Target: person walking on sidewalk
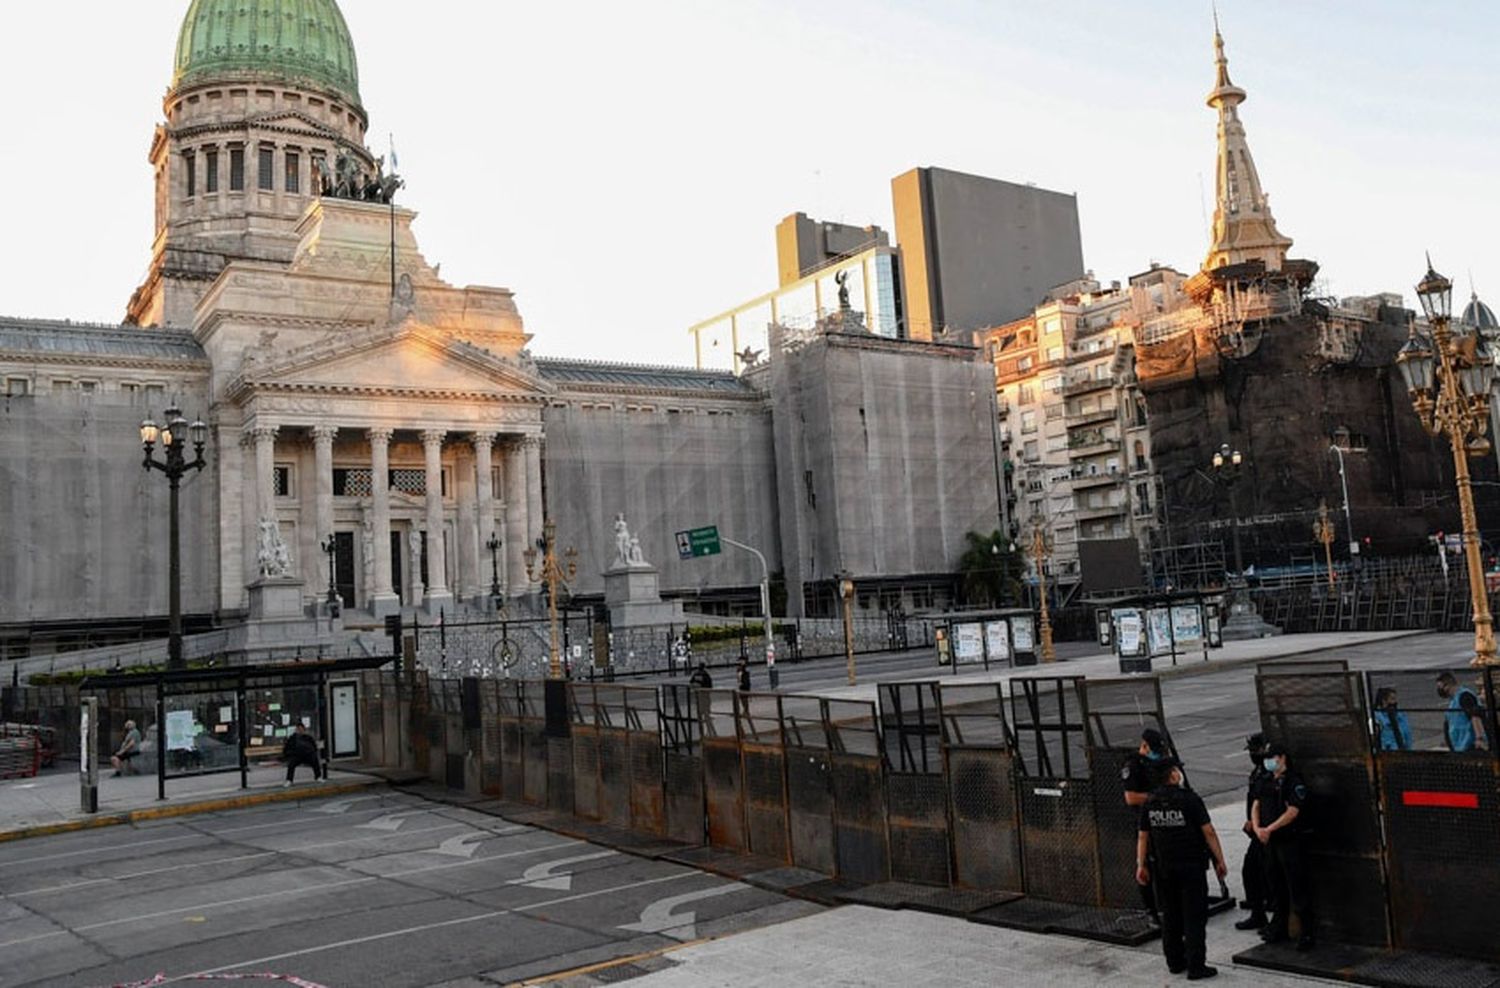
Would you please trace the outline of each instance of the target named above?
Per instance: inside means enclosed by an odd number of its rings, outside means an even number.
[[[1201,797],[1184,786],[1184,775],[1177,759],[1166,759],[1161,768],[1167,774],[1165,782],[1155,790],[1141,810],[1138,832],[1136,881],[1141,885],[1155,882],[1161,918],[1163,952],[1169,973],[1187,972],[1188,980],[1202,980],[1214,977],[1218,970],[1206,964],[1206,927],[1208,907],[1208,889],[1205,870],[1210,862],[1221,881],[1228,873],[1220,842]],[[1148,852],[1155,861],[1154,869],[1148,865]]]
[[[1261,786],[1269,776],[1263,764],[1267,742],[1263,733],[1256,733],[1247,738],[1246,749],[1252,762],[1252,770],[1249,774],[1245,804],[1245,819],[1242,828],[1249,840],[1244,858],[1241,875],[1244,887],[1243,908],[1251,912],[1248,917],[1234,924],[1237,931],[1261,930],[1269,924],[1268,914],[1272,905],[1267,878],[1267,860],[1265,847],[1256,836],[1253,815],[1254,804]]]
[[[287,769],[287,776],[283,786],[288,788],[293,784],[296,767],[304,764],[311,767],[316,780],[322,780],[324,776],[316,740],[306,729],[303,724],[298,723],[283,745],[282,757]]]

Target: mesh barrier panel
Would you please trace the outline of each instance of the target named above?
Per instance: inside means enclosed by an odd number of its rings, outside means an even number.
[[[481,791],[487,795],[497,797],[502,794],[502,741],[499,714],[499,691],[502,685],[493,679],[480,682],[480,695],[482,728],[480,783]]]
[[[1138,834],[1139,810],[1125,803],[1124,780],[1144,729],[1155,729],[1170,739],[1162,709],[1159,681],[1153,677],[1124,680],[1088,680],[1084,685],[1087,702],[1090,769],[1098,847],[1099,881],[1102,905],[1117,908],[1136,908],[1141,897],[1134,878]]]
[[[626,731],[629,797],[629,827],[640,832],[658,836],[665,834],[666,826],[663,787],[661,698],[655,687],[625,687],[622,691],[624,723]]]
[[[945,777],[939,774],[893,773],[886,777],[887,818],[891,877],[896,880],[948,887],[951,883],[947,787]]]
[[[548,798],[548,754],[545,728],[544,683],[540,681],[523,681],[518,684],[517,692],[521,721],[520,729],[523,764],[523,801],[538,806],[546,805]]]
[[[417,672],[411,678],[411,698],[408,710],[409,721],[405,732],[411,743],[412,767],[419,771],[430,773],[428,721],[428,712],[429,700],[426,673]]]
[[[831,699],[824,702],[824,726],[830,745],[830,769],[834,806],[836,875],[841,879],[867,883],[889,879],[889,855],[885,822],[885,800],[883,782],[883,752],[874,703]]]
[[[1263,730],[1272,741],[1287,745],[1292,767],[1302,776],[1310,795],[1302,820],[1306,833],[1307,863],[1319,936],[1330,940],[1369,946],[1384,946],[1389,943],[1381,833],[1363,685],[1358,675],[1339,671],[1279,672],[1255,677]]]
[[[833,799],[831,785],[831,766],[826,748],[788,747],[785,751],[787,779],[789,839],[792,864],[829,875],[835,874]]]
[[[705,842],[705,805],[703,783],[703,769],[701,755],[668,750],[663,753],[664,787],[664,802],[667,836],[672,839],[696,845]]]
[[[1087,710],[1082,678],[1016,679],[1011,684],[1012,718],[1016,739],[1015,748],[1020,770],[1028,777],[1050,779],[1072,778],[1081,779],[1088,777],[1086,720]]]
[[[967,748],[949,747],[946,752],[950,792],[955,883],[961,887],[988,890],[1022,891],[1022,875],[1018,820],[1012,754],[1005,748]]]
[[[629,755],[629,733],[621,729],[606,728],[599,731],[599,808],[602,819],[610,824],[628,829],[631,821],[631,783]]]
[[[547,785],[545,805],[558,812],[573,813],[573,798],[574,793],[573,778],[572,746],[570,737],[545,737],[546,753]]]
[[[574,790],[574,814],[582,818],[596,820],[600,818],[599,771],[599,739],[597,729],[591,724],[582,724],[575,722],[572,727],[574,770],[573,778]]]
[[[698,690],[694,697],[699,707],[703,757],[703,788],[710,845],[737,850],[747,849],[744,819],[743,775],[737,729],[736,712],[737,694],[727,690]]]
[[[740,693],[738,697],[737,712],[741,749],[748,848],[753,852],[784,861],[790,862],[790,846],[784,758],[781,723],[781,697],[777,694]]]
[[[1068,903],[1098,905],[1100,897],[1098,880],[1099,872],[1093,794],[1089,780],[1047,780],[1024,778],[1020,784],[1020,811],[1026,894]]]

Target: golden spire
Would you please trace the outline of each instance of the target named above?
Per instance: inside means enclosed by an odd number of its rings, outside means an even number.
[[[1231,81],[1216,9],[1214,13],[1215,86],[1207,98],[1207,105],[1218,112],[1216,187],[1216,203],[1213,224],[1213,242],[1204,265],[1208,269],[1260,259],[1268,270],[1279,270],[1292,241],[1277,230],[1251,154],[1237,108],[1247,97],[1246,92]]]

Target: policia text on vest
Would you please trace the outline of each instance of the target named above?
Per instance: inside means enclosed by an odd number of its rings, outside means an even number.
[[[1174,759],[1162,767],[1168,773],[1165,782],[1154,791],[1141,809],[1138,831],[1136,880],[1141,884],[1154,883],[1161,917],[1163,953],[1170,973],[1188,972],[1189,981],[1213,977],[1218,971],[1206,964],[1206,927],[1208,904],[1208,888],[1205,870],[1211,861],[1220,880],[1228,874],[1221,845],[1201,797],[1184,787],[1181,765]],[[1148,853],[1154,860],[1154,868],[1148,865]]]

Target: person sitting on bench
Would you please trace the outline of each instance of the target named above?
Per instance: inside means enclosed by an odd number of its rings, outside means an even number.
[[[133,760],[139,756],[142,737],[133,720],[126,720],[124,724],[125,731],[121,744],[111,757],[111,762],[115,770],[114,776],[118,777],[123,774],[134,774]]]

